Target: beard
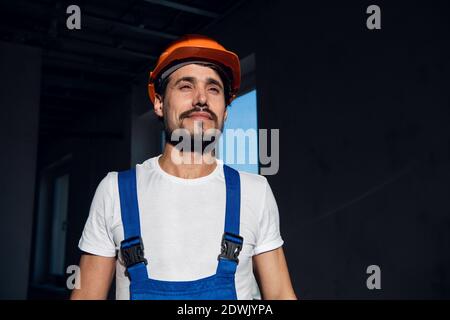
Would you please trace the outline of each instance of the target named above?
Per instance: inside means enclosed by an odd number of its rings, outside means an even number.
[[[203,121],[194,121],[194,126],[193,130],[190,130],[184,126],[183,119],[188,118],[192,112],[201,111],[196,108],[185,112],[180,115],[180,124],[178,128],[170,128],[165,116],[164,119],[164,127],[165,141],[181,151],[186,151],[204,154],[206,149],[213,150],[214,155],[214,149],[220,137],[220,134],[223,132],[224,122],[219,123],[218,118],[214,113],[209,110],[203,110],[203,112],[209,112],[214,123],[214,127],[205,131]],[[189,139],[189,143],[184,140]]]
[[[218,142],[220,134],[214,135],[199,133],[201,134],[189,134],[188,140],[190,140],[189,144],[190,148],[183,147],[185,146],[176,135],[173,134],[176,129],[172,130],[165,128],[164,131],[165,137],[165,141],[178,149],[183,148],[183,149],[179,151],[199,152],[204,153],[206,149],[210,150],[213,149]],[[183,136],[182,136],[181,139],[187,139]],[[220,129],[219,132],[223,132]],[[185,129],[188,133],[187,129]]]

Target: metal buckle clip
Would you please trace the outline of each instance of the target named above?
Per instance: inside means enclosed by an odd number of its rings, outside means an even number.
[[[239,259],[238,258],[239,254],[242,249],[243,241],[243,237],[242,237],[238,235],[227,232],[225,232],[222,237],[221,248],[221,252],[219,256],[218,255],[218,260],[222,258],[223,258],[235,261],[235,262],[239,263]]]
[[[127,270],[131,266],[144,262],[147,266],[147,261],[144,256],[144,249],[143,242],[141,237],[133,237],[123,240],[121,243],[121,249],[120,249],[123,262]]]

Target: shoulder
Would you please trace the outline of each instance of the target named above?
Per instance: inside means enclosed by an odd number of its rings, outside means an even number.
[[[247,201],[253,204],[252,206],[256,207],[260,210],[262,209],[261,206],[263,204],[268,192],[270,188],[267,178],[261,175],[247,172],[243,171],[239,171],[240,178],[241,184],[241,189],[242,199],[247,202]]]
[[[110,196],[114,196],[118,188],[118,178],[119,172],[131,170],[129,168],[128,170],[116,171],[110,171],[106,173],[106,174],[99,183],[97,189],[98,191],[106,193],[110,195]],[[143,171],[155,170],[155,162],[158,157],[154,157],[146,160],[141,163],[136,164],[135,168],[138,171],[144,170]]]
[[[95,192],[91,205],[91,211],[96,212],[101,212],[106,214],[105,212],[111,213],[111,209],[115,204],[118,193],[117,178],[118,172],[112,171],[106,174],[100,181],[97,186]]]
[[[263,176],[258,174],[251,173],[243,171],[238,171],[240,176],[241,184],[243,186],[250,188],[265,189],[268,183],[267,179]]]
[[[114,186],[117,179],[118,172],[114,171],[111,171],[106,174],[98,184],[96,191],[96,197],[100,196],[103,198],[108,197],[112,197],[114,192]]]
[[[259,174],[239,170],[232,168],[239,173],[240,180],[241,190],[244,194],[248,192],[253,193],[258,193],[262,196],[261,192],[264,193],[268,185],[268,181],[266,177]],[[219,160],[219,164],[224,167],[225,165],[222,160]]]
[[[119,173],[122,172],[131,170],[131,168],[127,170],[115,171],[109,171],[103,178],[100,182],[97,188],[97,192],[100,192],[114,200],[118,198],[119,194],[118,179]],[[146,160],[141,163],[136,164],[135,168],[137,172],[137,176],[138,180],[142,175],[142,173],[154,171],[155,169],[155,162],[158,157],[153,157]]]

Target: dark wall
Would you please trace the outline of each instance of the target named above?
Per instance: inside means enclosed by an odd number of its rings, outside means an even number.
[[[248,0],[236,11],[206,31],[243,58],[255,53],[259,128],[280,129],[280,164],[278,173],[268,178],[278,203],[284,247],[296,293],[301,298],[450,298],[450,205],[448,200],[450,171],[449,87],[448,4],[444,2],[379,1],[382,29],[371,31],[366,28],[366,9],[372,2],[320,2],[309,4],[297,1],[264,1]],[[124,89],[124,93],[108,94],[95,109],[74,120],[74,126],[62,135],[41,137],[37,156],[41,55],[39,50],[0,42],[0,132],[2,152],[0,157],[3,170],[0,188],[0,241],[15,246],[4,246],[2,257],[8,257],[8,263],[2,263],[0,283],[0,298],[26,298],[30,270],[33,274],[34,241],[37,210],[34,189],[43,169],[69,154],[70,173],[68,233],[66,247],[66,265],[77,264],[80,255],[77,246],[96,187],[107,172],[122,170],[160,153],[161,127],[153,113],[146,92],[146,71],[141,81]],[[28,298],[66,297],[69,292],[36,286],[31,283]],[[368,265],[378,265],[381,269],[381,290],[369,290],[366,286]]]
[[[381,30],[366,29],[366,8],[374,3],[363,1],[358,4],[327,1],[314,4],[292,1],[248,1],[236,14],[218,23],[210,33],[243,56],[255,52],[259,116],[259,128],[280,128],[280,171],[268,178],[278,202],[281,218],[281,229],[290,270],[297,294],[303,298],[450,298],[450,205],[448,200],[450,171],[449,88],[448,4],[441,2],[376,2],[381,8]],[[366,267],[377,264],[381,269],[381,290],[368,290],[366,286]]]
[[[78,243],[89,213],[89,209],[97,186],[109,171],[119,171],[129,169],[131,160],[131,93],[121,97],[114,97],[106,103],[109,111],[97,113],[98,121],[90,128],[99,130],[102,134],[84,139],[78,139],[71,143],[74,156],[71,169],[71,177],[69,207],[68,235],[67,252],[67,265],[78,265],[80,254]]]
[[[157,117],[153,110],[153,106],[148,96],[147,85],[148,77],[139,78],[138,84],[133,85],[132,90],[132,105],[131,128],[131,162],[133,166],[161,153],[162,146],[161,143],[161,133],[163,126]]]
[[[77,246],[88,215],[92,199],[99,183],[109,171],[118,171],[128,169],[131,162],[131,89],[128,94],[112,95],[110,99],[104,101],[105,108],[94,110],[88,115],[77,120],[71,134],[47,140],[41,140],[39,151],[39,161],[37,171],[40,175],[50,166],[64,158],[68,158],[67,165],[69,176],[69,194],[65,266],[78,265],[81,253]],[[48,285],[43,278],[34,276],[36,268],[45,268],[45,262],[34,261],[30,266],[32,275],[30,279],[30,287],[28,298],[33,299],[66,299],[71,292],[66,288],[66,278],[55,285]],[[41,255],[48,261],[48,256],[33,245],[33,255]],[[38,205],[35,209],[35,221],[39,220]],[[38,237],[36,227],[33,236]],[[42,223],[50,223],[45,218]],[[113,291],[110,297],[115,297]]]
[[[0,299],[26,299],[28,282],[28,267],[30,260],[31,237],[35,184],[35,175],[37,152],[41,66],[41,51],[37,49],[0,42],[0,77],[1,81],[0,92],[0,163],[2,170],[2,176],[0,180],[0,242],[2,246],[2,262],[0,266]]]

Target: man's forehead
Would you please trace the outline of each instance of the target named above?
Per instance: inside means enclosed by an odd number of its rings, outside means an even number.
[[[170,75],[170,80],[175,81],[183,77],[191,77],[200,81],[204,81],[210,78],[214,79],[222,83],[221,77],[219,76],[218,72],[210,67],[197,64],[189,64],[179,68]]]

